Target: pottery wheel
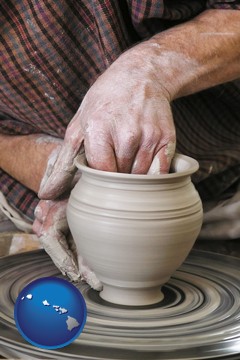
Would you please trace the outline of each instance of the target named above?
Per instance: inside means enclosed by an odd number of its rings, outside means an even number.
[[[51,276],[61,276],[49,257],[41,250],[7,257],[0,260],[0,354],[9,357],[29,359],[55,358],[59,359],[118,360],[142,359],[146,360],[169,359],[175,360],[184,359],[205,359],[220,358],[239,359],[240,347],[240,259],[208,252],[193,250],[184,263],[163,288],[165,299],[158,304],[145,307],[132,308],[114,305],[101,300],[98,293],[82,282],[77,285],[86,300],[88,313],[87,320],[83,333],[70,345],[57,351],[39,349],[26,342],[17,331],[13,316],[14,304],[19,292],[30,282],[40,277]]]

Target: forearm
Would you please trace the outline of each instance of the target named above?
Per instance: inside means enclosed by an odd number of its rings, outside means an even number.
[[[233,80],[240,77],[240,11],[209,10],[204,13],[193,20],[166,33],[163,39],[159,38],[160,42],[167,43],[169,48],[181,55],[187,60],[187,68],[181,66],[181,56],[178,61],[180,74],[176,74],[176,81],[178,78],[177,91],[173,97],[178,97],[191,94],[216,85]]]
[[[0,134],[0,168],[27,187],[37,193],[50,156],[60,144],[61,140],[40,134],[38,135],[31,135],[15,136]]]
[[[128,59],[137,51],[135,66],[151,74],[154,81],[159,81],[160,85],[167,91],[171,100],[194,93],[213,86],[236,79],[240,77],[240,11],[234,10],[208,10],[192,20],[155,35],[152,38],[130,50]]]

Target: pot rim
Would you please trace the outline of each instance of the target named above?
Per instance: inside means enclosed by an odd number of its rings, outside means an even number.
[[[175,153],[172,162],[171,167],[172,167],[178,170],[172,173],[164,174],[133,174],[116,172],[112,172],[101,170],[96,169],[88,167],[86,158],[85,153],[81,153],[75,158],[74,162],[76,167],[83,173],[88,173],[94,175],[108,176],[109,177],[123,179],[147,179],[151,180],[156,179],[167,179],[186,176],[189,176],[196,172],[199,168],[199,164],[197,160],[191,157],[179,153]],[[183,168],[181,169],[177,168],[182,164],[181,163],[182,161]]]

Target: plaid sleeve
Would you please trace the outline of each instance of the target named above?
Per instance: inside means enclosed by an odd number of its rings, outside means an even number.
[[[39,133],[39,129],[36,129],[36,127],[26,122],[21,119],[17,119],[9,114],[5,114],[1,112],[0,113],[0,131],[2,134],[15,135],[20,135],[18,134],[25,135]]]
[[[147,1],[131,0],[127,0],[128,5],[132,23],[137,33],[141,38],[145,38],[166,29],[166,25],[165,21],[168,21],[168,25],[174,25],[175,21],[183,22],[188,20],[192,18],[200,13],[206,9],[206,0],[157,0]]]
[[[0,169],[0,190],[7,199],[8,203],[16,210],[20,212],[22,216],[23,216],[28,220],[34,220],[34,211],[39,201],[36,194],[25,187],[3,171],[4,170]]]
[[[240,10],[240,0],[225,0],[221,1],[217,0],[210,0],[208,1],[207,2],[207,8],[214,8],[231,9],[235,9]]]

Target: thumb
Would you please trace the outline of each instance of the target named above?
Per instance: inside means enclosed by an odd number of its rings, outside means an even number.
[[[72,181],[77,169],[74,164],[74,160],[76,156],[80,153],[84,152],[83,147],[83,134],[76,114],[68,126],[62,146],[57,148],[50,154],[47,166],[43,177],[40,186],[39,190],[38,195],[40,199],[54,199],[58,197],[66,191],[71,185]]]

